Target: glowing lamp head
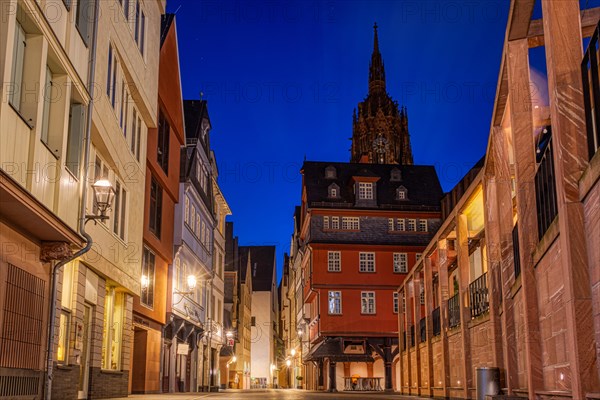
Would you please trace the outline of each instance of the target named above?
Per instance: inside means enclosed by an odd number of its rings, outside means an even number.
[[[291,366],[291,360],[287,359],[289,360],[286,360],[286,366],[289,367]]]
[[[196,288],[197,282],[196,277],[193,275],[189,275],[187,278],[187,284],[190,291],[192,291]]]

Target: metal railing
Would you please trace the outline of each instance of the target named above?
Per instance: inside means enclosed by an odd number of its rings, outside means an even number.
[[[521,272],[520,257],[519,239],[518,228],[518,222],[514,227],[512,232],[513,248],[514,269],[514,273],[515,279],[519,276]]]
[[[439,336],[441,333],[441,326],[440,311],[440,307],[438,307],[432,311],[431,315],[433,336]]]
[[[422,317],[419,324],[420,334],[420,343],[422,343],[426,341],[427,340],[426,323],[426,317]]]
[[[458,293],[452,297],[448,301],[448,313],[449,327],[452,328],[456,327],[460,325],[460,300]]]
[[[540,142],[536,150],[538,152],[537,161],[538,166],[535,177],[535,186],[538,228],[538,241],[542,238],[549,227],[554,220],[557,214],[557,207],[556,188],[553,157],[553,149],[551,131],[551,127],[547,125],[542,132]]]
[[[584,104],[586,119],[588,150],[589,159],[591,159],[600,147],[600,90],[598,60],[600,47],[599,42],[600,21],[594,33],[591,38],[581,64],[584,99]]]
[[[484,273],[470,284],[469,287],[470,304],[471,318],[474,318],[481,315],[485,313],[489,310],[489,300],[487,284],[487,273]]]

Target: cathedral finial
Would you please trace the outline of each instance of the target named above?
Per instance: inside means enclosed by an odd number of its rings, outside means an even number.
[[[377,23],[374,23],[374,44],[369,71],[369,92],[381,91],[385,92],[385,74],[383,62],[382,57],[379,51],[378,34],[378,27]]]
[[[375,22],[373,27],[374,29],[374,53],[378,53],[379,52],[378,37],[378,26],[376,22]]]

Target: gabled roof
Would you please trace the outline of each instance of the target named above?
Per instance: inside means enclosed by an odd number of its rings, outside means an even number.
[[[240,252],[240,259],[242,259],[242,252],[248,252],[250,259],[252,283],[253,292],[260,291],[271,291],[274,280],[274,272],[276,267],[275,256],[275,246],[239,246]]]
[[[163,15],[162,14],[161,23],[160,44],[161,48],[167,36],[173,21],[175,17],[175,14],[171,13],[167,13]]]
[[[443,192],[434,166],[385,164],[345,163],[319,162],[305,161],[303,167],[304,183],[306,191],[308,207],[356,208],[373,209],[405,209],[409,210],[432,209],[439,210]],[[376,205],[368,204],[355,205],[354,177],[378,177],[379,179],[376,184]],[[335,182],[340,188],[339,196],[334,199],[328,197],[328,187]],[[407,199],[403,200],[396,199],[396,189],[400,186],[407,188]],[[325,178],[325,169],[330,166],[335,166],[337,174],[335,179]],[[391,181],[391,171],[398,168],[401,172],[401,181]]]

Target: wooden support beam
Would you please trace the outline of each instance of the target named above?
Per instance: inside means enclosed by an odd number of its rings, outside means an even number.
[[[579,196],[579,180],[588,163],[588,157],[583,94],[580,67],[582,56],[581,46],[582,40],[579,24],[580,15],[577,2],[570,2],[542,0],[542,8],[544,17],[544,35],[546,42],[546,53],[554,154],[554,164],[557,199],[561,267],[564,290],[562,298],[566,313],[566,352],[571,373],[571,387],[573,400],[584,400],[588,392],[596,391],[600,384],[598,376],[598,359],[591,349],[595,349],[594,326],[592,315],[592,296],[586,244],[583,206]],[[585,16],[593,14],[588,9]]]
[[[600,19],[600,7],[590,8],[592,9],[580,10],[581,31],[582,37],[583,38],[591,37]],[[540,47],[545,45],[544,32],[544,23],[543,19],[538,19],[530,21],[527,37],[530,48]]]

